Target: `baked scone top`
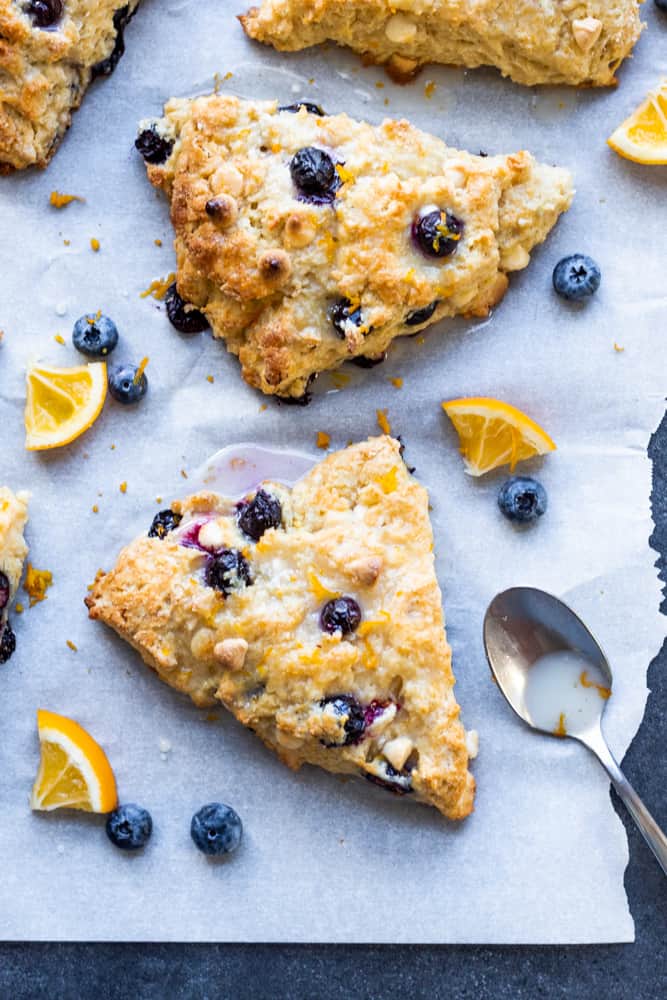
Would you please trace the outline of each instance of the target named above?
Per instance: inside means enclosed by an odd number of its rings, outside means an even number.
[[[297,50],[329,39],[352,48],[371,61],[386,64],[391,75],[405,81],[426,63],[433,62],[470,67],[492,65],[516,82],[529,85],[542,84],[607,85],[615,83],[615,71],[631,51],[641,32],[639,9],[641,0],[264,0],[240,19],[249,36],[283,50]]]
[[[382,436],[329,455],[290,490],[273,482],[262,484],[263,533],[258,530],[255,508],[204,492],[172,505],[174,517],[157,536],[139,538],[123,550],[113,571],[98,577],[87,601],[91,617],[103,620],[131,643],[162,679],[204,707],[219,700],[293,768],[309,762],[332,771],[364,775],[396,793],[411,793],[453,818],[465,817],[472,808],[474,782],[467,769],[468,749],[453,690],[450,649],[445,638],[440,593],[434,571],[433,543],[426,491],[408,473],[395,440]]]
[[[29,494],[25,492],[13,493],[8,487],[0,487],[0,572],[7,578],[9,585],[9,595],[4,606],[0,603],[0,634],[4,625],[10,605],[16,594],[19,584],[23,566],[28,550],[23,534],[28,518],[28,504]]]
[[[174,99],[166,105],[164,119],[141,124],[162,148],[147,167],[150,180],[170,197],[178,270],[178,288],[183,298],[205,312],[214,332],[240,358],[244,379],[264,392],[292,398],[302,398],[315,374],[356,356],[381,357],[394,337],[410,334],[448,315],[485,315],[507,288],[507,273],[527,266],[531,249],[544,239],[573,194],[568,171],[537,164],[529,153],[487,157],[460,152],[403,121],[388,120],[376,127],[341,115],[321,115],[314,106],[282,109],[274,102],[250,102],[227,96],[212,95],[191,100]],[[432,240],[419,243],[420,224]]]
[[[45,166],[70,123],[72,110],[78,107],[92,77],[111,73],[123,51],[123,28],[141,0],[44,0],[40,3],[0,0],[0,172],[34,165]]]

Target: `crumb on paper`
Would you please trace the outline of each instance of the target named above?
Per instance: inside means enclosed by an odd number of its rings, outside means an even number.
[[[188,479],[188,475],[184,468],[180,470],[181,475],[184,479]]]
[[[233,78],[233,73],[230,71],[229,71],[224,75],[223,80],[226,81]]]
[[[125,494],[127,491],[127,481],[122,481],[119,487],[121,493]]]
[[[385,106],[389,106],[389,98],[387,97],[385,97],[383,102]]]
[[[158,496],[154,499],[157,504],[161,504],[163,500],[162,496]]]
[[[378,425],[384,434],[389,435],[391,434],[391,426],[387,416],[387,409],[378,409],[376,412],[377,421]]]
[[[72,651],[77,652],[78,648],[74,642],[68,639],[66,641],[67,646],[72,650]]]
[[[61,209],[73,202],[85,203],[85,198],[75,195],[63,193],[53,190],[50,195],[49,201],[52,206],[58,209]]]
[[[61,345],[65,345],[66,342],[64,338],[61,334],[55,334],[54,336],[54,340]]]
[[[110,446],[110,450],[115,450],[116,446],[115,443],[112,443]]]
[[[337,389],[341,389],[348,385],[350,381],[350,375],[340,372],[333,372],[331,375],[331,379],[334,385]]]
[[[421,346],[425,343],[425,340],[423,336],[419,336],[416,340],[416,343]]]
[[[429,99],[432,97],[436,89],[436,85],[435,81],[430,80],[425,83],[424,90],[424,96]]]
[[[395,388],[400,389],[403,387],[403,378],[399,377],[390,378],[390,382]]]
[[[327,433],[322,431],[318,431],[316,437],[316,446],[321,449],[325,450],[329,447],[330,443],[330,435]]]
[[[161,754],[165,754],[169,753],[172,749],[172,745],[170,741],[164,737],[159,738],[159,749]]]
[[[63,239],[63,242],[64,246],[69,247],[71,244],[71,240],[67,239]]]
[[[625,347],[618,344],[618,343],[614,342],[613,346],[616,353],[622,353],[625,351]]]
[[[101,247],[100,241],[97,238],[93,237],[90,241],[90,246],[93,251],[94,252],[98,253]]]
[[[380,81],[376,81],[374,86],[378,89],[383,89],[385,85],[384,82]]]
[[[266,403],[262,403],[259,408],[259,412],[263,412],[267,409],[267,405]]]
[[[25,579],[23,584],[23,588],[29,596],[29,601],[30,607],[46,599],[46,591],[52,586],[53,578],[51,571],[37,569],[29,562],[27,565]]]
[[[150,296],[159,301],[163,301],[169,288],[174,282],[176,278],[175,273],[171,272],[164,278],[154,279],[146,289],[139,294],[142,299]]]

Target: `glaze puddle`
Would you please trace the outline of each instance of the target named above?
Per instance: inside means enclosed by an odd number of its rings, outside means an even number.
[[[291,487],[321,459],[301,451],[260,446],[252,443],[243,442],[225,447],[206,460],[188,479],[188,492],[193,493],[202,490],[215,492],[234,499],[240,498],[266,480],[272,480]]]
[[[605,685],[605,680],[598,668],[580,653],[562,650],[546,654],[538,659],[529,671],[524,692],[524,704],[534,724],[544,730],[562,735],[576,735],[589,728],[599,716],[611,691]]]

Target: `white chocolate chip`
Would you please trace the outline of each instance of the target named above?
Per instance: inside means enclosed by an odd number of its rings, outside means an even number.
[[[206,523],[199,529],[198,541],[204,548],[214,550],[224,547],[225,542],[225,538],[222,527],[219,522],[214,520]]]
[[[579,18],[572,21],[572,29],[575,40],[578,46],[582,51],[587,52],[594,46],[601,33],[602,27],[602,23],[598,18],[592,17]]]
[[[530,254],[519,243],[502,256],[502,265],[505,270],[513,271],[520,270],[526,267],[530,260]]]
[[[228,638],[216,643],[213,651],[216,658],[223,666],[230,670],[240,670],[243,666],[248,648],[248,643],[243,638]]]
[[[385,33],[390,42],[397,44],[404,44],[409,42],[413,39],[417,32],[417,27],[413,21],[403,13],[395,13],[387,22],[385,26]]]
[[[215,194],[224,192],[236,197],[240,196],[243,190],[244,184],[244,178],[240,171],[235,167],[230,164],[224,164],[216,170],[211,179],[211,188]]]
[[[411,739],[407,737],[396,737],[385,744],[382,748],[383,755],[397,771],[401,771],[404,765],[411,753],[414,745]]]
[[[476,758],[479,750],[479,738],[477,730],[471,730],[466,733],[465,739],[467,752],[470,759]]]

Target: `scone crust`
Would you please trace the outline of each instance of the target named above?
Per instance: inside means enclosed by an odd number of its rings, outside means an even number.
[[[503,297],[510,272],[527,266],[533,246],[543,241],[573,196],[568,171],[538,164],[528,152],[486,158],[455,150],[404,121],[387,120],[377,127],[340,115],[281,112],[275,102],[251,102],[219,94],[189,100],[175,99],[166,104],[164,119],[145,123],[174,144],[165,163],[147,166],[149,180],[169,197],[175,234],[178,289],[183,298],[205,312],[213,331],[240,360],[244,379],[264,393],[302,399],[313,377],[354,357],[381,357],[394,338],[415,333],[440,319],[456,315],[483,316]],[[310,146],[321,148],[334,159],[341,184],[332,204],[314,204],[301,200],[291,180],[289,165],[297,150]],[[430,206],[445,207],[464,222],[465,230],[454,256],[429,259],[416,246],[410,232],[415,217]],[[343,298],[361,311],[360,323],[347,323],[343,336],[333,328],[330,309]],[[405,324],[411,313],[437,303],[424,321]],[[226,210],[213,219],[206,206],[213,200]]]
[[[72,113],[80,104],[86,89],[95,75],[104,75],[111,70],[102,65],[114,52],[119,37],[122,52],[122,30],[141,0],[67,0],[62,18],[52,29],[36,28],[22,4],[11,0],[0,0],[0,174],[32,166],[45,167],[70,124]]]
[[[0,611],[0,633],[2,632],[9,608],[15,597],[18,589],[24,562],[29,550],[24,538],[24,531],[28,518],[28,506],[29,494],[24,491],[14,493],[7,487],[0,487],[0,571],[6,575],[9,581],[9,601],[5,608]]]
[[[639,13],[641,0],[264,0],[240,19],[248,36],[282,50],[296,50],[331,40],[357,51],[368,61],[384,64],[399,81],[411,78],[426,62],[469,67],[493,66],[515,82],[531,86],[538,84],[566,84],[582,86],[607,86],[615,83],[615,72],[633,48],[643,28]]]
[[[310,762],[331,771],[381,778],[387,771],[383,752],[393,740],[408,737],[413,768],[401,774],[416,798],[436,806],[448,818],[461,819],[472,810],[474,782],[469,770],[465,734],[453,692],[454,680],[435,571],[427,492],[408,474],[395,440],[381,436],[328,456],[290,490],[272,484],[283,508],[283,528],[268,530],[256,544],[243,535],[236,524],[234,503],[214,494],[198,494],[172,506],[184,516],[179,528],[162,539],[141,537],[123,550],[114,569],[98,577],[86,602],[91,616],[112,626],[168,684],[188,694],[200,707],[222,702],[243,724],[253,729],[291,768]],[[178,543],[194,521],[205,516],[208,530],[225,546],[241,548],[249,562],[254,582],[222,599],[202,578],[202,553]],[[361,705],[382,704],[378,720],[359,743],[343,746],[325,746],[336,739],[337,718],[322,708],[323,699],[351,692]],[[362,608],[362,626],[351,636],[324,633],[319,624],[320,607],[333,594],[352,595]]]

